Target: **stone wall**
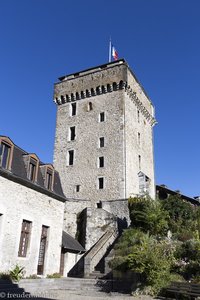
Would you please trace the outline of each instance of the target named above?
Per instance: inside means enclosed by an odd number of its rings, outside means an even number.
[[[135,79],[132,75],[130,71],[128,71],[128,80],[127,84],[128,86],[125,95],[125,124],[126,124],[124,141],[125,139],[126,167],[126,197],[135,196],[139,194],[139,181],[138,174],[141,170],[150,180],[149,194],[153,198],[155,198],[154,166],[153,139],[154,112],[153,106],[151,102],[144,92],[142,88]],[[140,164],[139,161],[139,155],[140,157]]]
[[[102,236],[106,231],[109,228],[114,228],[117,232],[118,228],[117,223],[117,218],[112,214],[103,209],[99,208],[87,208],[86,213],[86,244],[85,246],[86,250],[89,250]]]
[[[0,177],[0,250],[0,268],[1,272],[5,272],[13,268],[18,264],[25,267],[25,276],[28,276],[32,274],[37,274],[37,268],[40,242],[42,225],[48,226],[49,228],[47,242],[47,246],[44,267],[44,275],[59,272],[62,237],[64,203],[54,199],[48,196],[7,179]],[[32,222],[30,240],[26,257],[19,257],[18,254],[21,231],[22,220],[26,220]]]
[[[125,194],[124,178],[125,174],[123,142],[124,123],[123,102],[123,91],[115,91],[115,92],[84,99],[77,101],[77,116],[69,117],[70,111],[70,103],[68,103],[58,106],[57,117],[57,124],[54,154],[54,166],[59,172],[64,192],[67,198],[84,199],[89,199],[94,207],[101,200],[105,200],[120,199],[124,198]],[[67,158],[67,154],[69,150],[74,150],[74,165],[68,165]],[[72,141],[69,140],[69,127],[76,126],[76,138]],[[98,189],[98,177],[104,177],[104,189]],[[98,162],[98,158],[104,156],[104,167],[99,169]],[[105,147],[99,148],[99,137],[105,137]],[[105,111],[105,122],[99,122],[99,114]],[[93,103],[93,109],[87,112],[87,106],[89,102]],[[80,185],[80,191],[76,193],[76,185]]]
[[[73,200],[67,200],[65,203],[64,215],[63,230],[65,231],[74,237],[76,236],[77,230],[77,218],[78,216],[85,208],[90,207],[91,207],[91,201],[87,200],[83,201],[75,199]]]
[[[59,171],[64,192],[67,198],[73,198],[78,200],[89,199],[91,202],[91,206],[96,207],[100,201],[111,201],[127,199],[131,196],[139,195],[139,181],[138,174],[141,170],[150,180],[150,195],[154,198],[155,194],[154,187],[154,173],[153,140],[152,127],[155,122],[153,105],[127,64],[124,60],[62,77],[60,82],[55,84],[54,97],[57,104],[57,117],[56,132],[54,154],[54,162],[55,168]],[[68,165],[68,151],[74,150],[74,165]],[[98,180],[100,176],[104,179],[104,189],[98,189]],[[70,141],[70,127],[75,126],[75,139]],[[105,137],[105,147],[99,148],[99,137]],[[72,103],[76,103],[76,115],[71,116],[71,107]],[[104,167],[100,168],[98,164],[98,158],[104,156]],[[104,122],[100,122],[99,117],[101,112],[105,112],[105,118]],[[75,191],[78,184],[80,187],[80,192]],[[139,166],[139,155],[141,159],[141,166]],[[123,218],[128,218],[128,215],[124,215]],[[109,211],[112,212],[111,204]],[[140,119],[138,122],[138,113]]]

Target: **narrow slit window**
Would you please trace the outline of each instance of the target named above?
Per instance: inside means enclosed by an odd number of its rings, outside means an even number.
[[[104,137],[100,137],[99,140],[99,147],[101,148],[105,146],[105,142]]]
[[[141,155],[138,155],[138,159],[139,169],[141,169]]]
[[[99,116],[99,120],[100,122],[104,122],[105,120],[105,112],[101,112]]]
[[[139,131],[138,133],[138,145],[140,145],[140,136],[141,138]]]
[[[71,141],[75,140],[76,134],[75,126],[71,127],[70,128],[70,141]]]
[[[88,105],[88,111],[91,111],[93,108],[92,102],[89,102]]]
[[[68,165],[73,165],[74,163],[74,150],[69,150],[68,153]]]
[[[141,111],[137,110],[137,115],[138,123],[140,123],[140,112]]]
[[[71,103],[71,116],[75,116],[77,114],[77,110],[76,101],[75,103]]]
[[[104,157],[102,156],[103,157],[99,157],[99,168],[105,167],[104,166]]]
[[[104,189],[104,179],[105,178],[101,177],[99,178],[98,179],[98,188],[100,189]]]
[[[76,192],[80,192],[80,185],[76,185]]]

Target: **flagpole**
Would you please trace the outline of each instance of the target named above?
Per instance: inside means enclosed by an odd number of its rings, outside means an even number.
[[[111,62],[111,39],[110,37],[109,46],[109,62]]]

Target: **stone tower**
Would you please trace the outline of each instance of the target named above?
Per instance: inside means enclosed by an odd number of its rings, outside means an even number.
[[[109,207],[108,211],[117,213],[121,208],[121,203],[131,196],[148,193],[153,199],[155,195],[154,183],[153,133],[152,129],[155,122],[153,105],[142,87],[124,59],[120,60],[65,76],[59,78],[59,82],[55,84],[54,95],[54,100],[57,105],[57,118],[54,157],[54,166],[59,172],[64,192],[68,199],[81,200],[90,200],[92,207]]]

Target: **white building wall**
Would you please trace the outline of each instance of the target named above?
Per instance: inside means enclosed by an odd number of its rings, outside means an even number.
[[[2,214],[0,218],[0,266],[1,272],[5,272],[13,268],[18,264],[25,267],[25,276],[28,276],[32,274],[37,274],[37,270],[38,258],[41,234],[42,224],[49,227],[45,260],[44,271],[43,275],[52,274],[59,271],[62,235],[64,204],[61,202],[41,193],[31,189],[7,179],[0,177],[0,214]],[[18,257],[19,244],[20,240],[22,221],[24,219],[32,222],[31,236],[27,256],[25,257]]]

